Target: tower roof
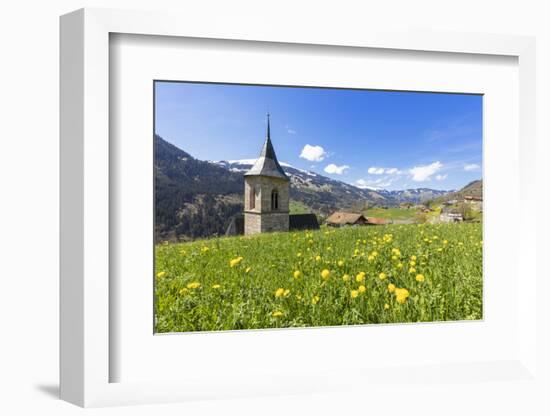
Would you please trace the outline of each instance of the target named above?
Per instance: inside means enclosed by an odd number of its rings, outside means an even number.
[[[244,174],[246,176],[265,176],[283,179],[289,181],[289,179],[280,165],[277,159],[270,137],[270,124],[269,113],[267,116],[267,136],[260,155],[251,169]]]

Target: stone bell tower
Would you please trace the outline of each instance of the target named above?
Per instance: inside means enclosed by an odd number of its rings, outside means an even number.
[[[249,235],[266,232],[277,231],[289,231],[289,191],[290,181],[277,160],[270,136],[270,118],[267,114],[267,136],[259,157],[250,170],[244,174],[245,185],[244,210],[244,234]]]

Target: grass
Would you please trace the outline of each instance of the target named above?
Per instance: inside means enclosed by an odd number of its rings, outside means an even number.
[[[417,210],[412,208],[411,209],[397,208],[398,207],[390,208],[385,209],[381,208],[370,208],[365,211],[364,215],[368,217],[374,217],[387,219],[406,220],[415,219],[416,213],[417,215]]]
[[[298,201],[290,200],[289,207],[290,214],[300,214],[311,213],[311,209],[306,205],[303,203]]]
[[[456,224],[366,226],[303,232],[265,234],[248,237],[230,237],[176,244],[161,244],[156,247],[155,312],[157,332],[176,332],[363,324],[482,319],[482,224]]]

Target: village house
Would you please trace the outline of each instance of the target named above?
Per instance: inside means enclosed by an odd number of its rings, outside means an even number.
[[[385,219],[370,217],[365,217],[363,214],[350,212],[336,211],[328,217],[325,221],[326,224],[333,227],[351,226],[368,225],[382,225],[387,223]]]
[[[459,209],[455,207],[444,207],[441,212],[440,217],[440,221],[443,222],[447,223],[452,222],[460,222],[464,220],[463,216]]]
[[[318,229],[319,225],[315,214],[311,213],[305,214],[289,214],[289,205],[290,180],[278,162],[270,136],[270,121],[268,113],[267,118],[267,135],[260,155],[252,167],[244,175],[245,188],[244,195],[244,213],[233,217],[226,231],[226,235],[249,235],[267,232],[312,229]]]

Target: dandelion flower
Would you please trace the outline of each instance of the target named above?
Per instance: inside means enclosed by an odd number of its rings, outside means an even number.
[[[342,267],[344,265],[344,261],[343,260],[339,260],[338,263],[337,263],[339,267]]]
[[[297,257],[301,257],[302,255],[301,251],[300,253],[299,251],[296,255]]]
[[[240,257],[239,255],[239,257],[232,259],[229,261],[230,267],[234,267],[240,264],[243,259],[243,257]]]
[[[397,268],[401,269],[402,267],[403,269],[403,263],[398,263],[397,266]]]
[[[159,280],[160,279],[166,276],[167,273],[164,271],[160,271],[162,272],[158,272],[156,276]]]
[[[319,302],[320,298],[319,296],[315,295],[314,297],[313,295],[312,302],[311,300],[312,305],[316,305]]]
[[[424,282],[425,280],[425,276],[422,274],[417,274],[415,278],[417,282]]]
[[[321,256],[319,255],[318,254],[315,258],[316,261],[320,261],[321,260]]]
[[[387,310],[390,308],[390,305],[386,303],[384,305],[384,309]]]
[[[218,289],[222,286],[219,284],[215,284],[210,287],[213,289]]]
[[[279,298],[280,296],[281,298],[284,294],[285,289],[283,288],[278,288],[275,292],[275,297]]]
[[[190,289],[196,289],[200,288],[201,284],[200,282],[195,281],[188,284],[187,283],[187,288]]]
[[[245,273],[249,273],[251,269],[251,267],[247,267],[245,270]]]
[[[299,279],[300,278],[302,274],[301,271],[297,270],[295,272],[294,270],[293,276],[295,279]]]
[[[364,293],[366,291],[366,287],[364,285],[360,285],[358,288],[359,293]]]
[[[403,304],[404,304],[409,296],[410,295],[408,290],[404,288],[396,288],[395,290],[396,300],[398,303]]]
[[[348,274],[345,274],[342,276],[342,280],[346,282],[350,280],[350,276]]]
[[[350,291],[351,298],[355,298],[359,296],[359,291],[357,290],[351,290],[351,293]]]
[[[409,273],[412,274],[416,273],[416,269],[412,267],[409,269]]]
[[[190,291],[186,288],[182,288],[181,290],[180,288],[180,292],[179,290],[180,295],[184,295]]]
[[[383,272],[382,271],[379,275],[379,279],[381,280],[385,280],[387,277],[387,275]]]
[[[272,314],[273,317],[279,317],[283,316],[283,312],[281,311],[274,311]]]
[[[363,272],[359,272],[356,276],[355,280],[357,281],[355,282],[359,282],[359,283],[364,281],[365,279],[365,273]]]
[[[283,293],[283,296],[286,297],[290,294],[290,290],[289,289],[285,289]]]
[[[389,283],[391,284],[388,284],[387,288],[389,292],[389,293],[393,293],[395,291],[396,287],[393,283]]]
[[[330,276],[330,271],[328,269],[324,269],[323,271],[322,269],[321,275],[324,280],[327,280]]]

